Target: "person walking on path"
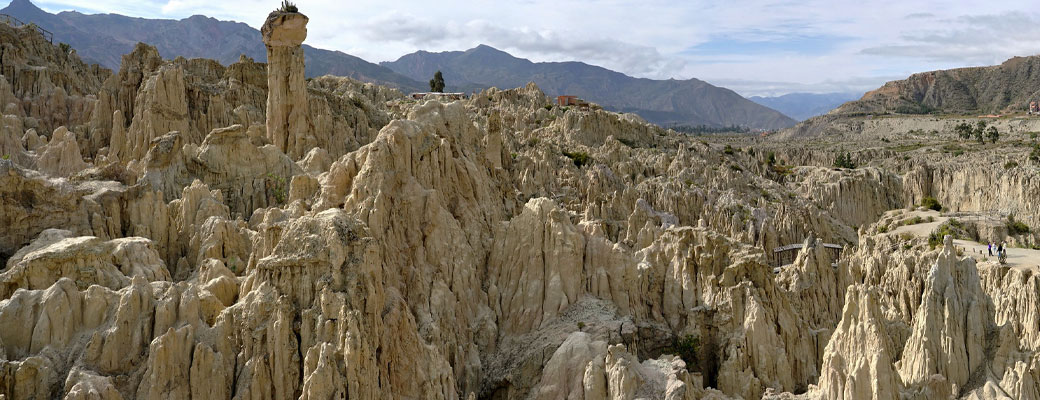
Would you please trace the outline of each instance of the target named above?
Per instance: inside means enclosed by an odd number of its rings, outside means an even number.
[[[992,257],[993,255],[993,243],[991,242],[990,241],[987,248],[989,256]]]

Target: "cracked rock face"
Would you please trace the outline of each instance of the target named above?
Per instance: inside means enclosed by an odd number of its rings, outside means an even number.
[[[901,155],[865,169],[832,169],[818,163],[835,149],[681,135],[618,113],[557,108],[533,83],[516,89],[490,89],[459,102],[411,101],[394,90],[335,76],[304,80],[303,52],[307,17],[297,13],[273,13],[262,30],[270,61],[265,67],[246,58],[226,67],[208,60],[162,60],[155,48],[139,44],[114,75],[57,59],[49,44],[0,23],[0,38],[19,50],[2,62],[18,74],[0,79],[0,102],[6,102],[0,135],[0,214],[0,399],[330,399],[429,398],[442,399],[827,399],[1036,398],[1040,393],[1040,303],[1035,269],[972,258],[950,239],[942,243],[882,230],[902,226],[902,210],[931,194],[958,211],[1008,200],[1034,222],[1027,200],[1040,186],[1017,169],[1004,175],[1021,188],[995,194],[958,191],[959,184],[978,185],[996,172],[979,170],[987,158],[957,166]],[[776,265],[774,248],[795,244],[784,265]],[[805,165],[785,169],[764,150]],[[54,89],[32,91],[47,78]],[[1034,236],[1019,235],[1019,243],[1036,243]]]

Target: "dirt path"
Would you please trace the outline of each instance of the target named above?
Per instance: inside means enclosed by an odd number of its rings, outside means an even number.
[[[929,222],[911,225],[900,226],[891,232],[895,234],[909,233],[918,237],[926,237],[934,231],[941,225],[951,218],[947,216],[942,216],[939,212],[930,210],[924,211],[919,210],[907,213],[902,217],[909,218],[919,215],[922,219],[933,218],[933,222]],[[1040,274],[1040,250],[1010,247],[1007,251],[1007,264],[1017,268],[1028,269]],[[954,241],[956,246],[964,250],[966,255],[970,255],[980,262],[980,267],[986,264],[996,265],[997,261],[996,255],[990,256],[987,250],[987,244],[958,239]],[[979,216],[979,218],[991,218],[987,216]]]
[[[1007,264],[1016,268],[1027,269],[1031,270],[1035,273],[1040,272],[1040,250],[1009,247],[1007,250]],[[997,256],[988,256],[987,245],[971,241],[963,240],[954,240],[955,245],[963,249],[967,255],[970,255],[980,262],[996,264]]]

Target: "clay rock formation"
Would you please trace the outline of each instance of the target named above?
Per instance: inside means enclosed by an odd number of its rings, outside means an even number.
[[[488,90],[466,100],[414,102],[393,90],[334,76],[303,80],[304,15],[275,12],[265,24],[264,37],[273,62],[266,67],[245,58],[226,67],[208,60],[162,60],[151,46],[139,45],[115,75],[94,82],[97,99],[88,120],[75,117],[44,131],[45,109],[16,106],[43,102],[34,91],[9,98],[0,79],[0,99],[16,104],[4,118],[0,146],[13,154],[0,167],[0,372],[0,396],[7,398],[278,398],[596,399],[803,398],[1030,398],[1040,392],[1036,271],[961,256],[950,240],[933,250],[925,238],[882,232],[896,212],[932,194],[957,211],[1008,200],[1026,215],[1033,181],[1011,168],[1004,179],[1025,189],[991,196],[957,192],[957,184],[996,177],[915,159],[858,169],[821,168],[836,149],[782,151],[756,139],[691,138],[614,112],[555,108],[537,86]],[[774,265],[774,247],[802,244],[791,265]],[[786,158],[806,161],[805,166],[784,168]]]
[[[952,243],[952,237],[947,236],[939,258],[928,273],[921,305],[914,318],[913,331],[905,346],[899,372],[903,382],[909,386],[923,384],[934,375],[940,375],[950,385],[956,388],[952,393],[956,393],[967,383],[970,376],[986,362],[987,334],[994,328],[992,302],[983,292],[973,260],[967,259],[957,259]]]
[[[878,300],[878,293],[873,288],[856,285],[850,286],[846,294],[845,304],[841,320],[827,344],[823,357],[822,372],[820,379],[821,398],[834,399],[899,399],[903,385],[898,373],[893,366],[894,346],[885,330],[886,322]]]
[[[267,49],[268,70],[267,131],[267,139],[280,150],[297,159],[317,143],[307,141],[310,132],[307,119],[307,98],[304,70],[304,57],[302,45],[307,33],[306,26],[309,19],[304,15],[296,12],[275,12],[269,15],[261,30],[264,42]]]

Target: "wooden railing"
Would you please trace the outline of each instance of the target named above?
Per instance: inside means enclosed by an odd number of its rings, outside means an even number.
[[[0,14],[0,22],[3,22],[14,27],[18,27],[26,25],[25,23],[13,16],[5,14]],[[33,23],[27,25],[30,25],[46,39],[51,43],[53,43],[53,34],[49,31]]]

